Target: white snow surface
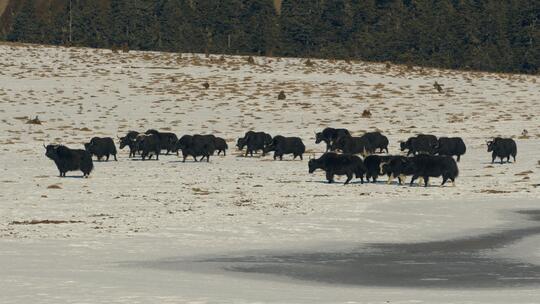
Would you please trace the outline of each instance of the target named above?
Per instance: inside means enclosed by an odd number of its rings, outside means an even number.
[[[347,250],[368,243],[431,241],[473,235],[515,225],[515,218],[506,211],[540,207],[540,76],[455,71],[377,63],[313,60],[306,65],[306,59],[254,57],[255,64],[249,64],[247,57],[147,52],[114,53],[108,50],[0,43],[0,224],[0,303],[437,303],[529,303],[538,303],[540,288],[443,290],[330,285],[262,275],[231,275],[224,271],[175,271],[133,266],[145,261],[276,252]],[[419,133],[463,137],[468,151],[461,159],[456,187],[437,187],[441,179],[433,179],[431,188],[379,184],[326,184],[323,173],[308,174],[307,159],[324,151],[324,146],[314,144],[314,133],[327,126],[344,127],[359,135],[366,131],[379,130],[390,138],[390,153],[399,154],[399,141]],[[177,155],[161,156],[159,161],[129,161],[127,150],[120,150],[118,162],[94,162],[95,168],[89,179],[78,178],[81,172],[72,172],[60,179],[54,163],[45,157],[43,144],[60,143],[79,148],[93,136],[118,136],[130,130],[144,131],[151,128],[183,134],[212,134],[226,138],[230,147],[227,156],[212,156],[209,163],[181,162]],[[273,135],[300,136],[308,148],[303,160],[273,161],[271,156],[247,158],[235,149],[235,140],[249,130],[265,131]],[[517,163],[491,165],[491,155],[486,150],[486,140],[499,135],[516,139],[518,146]],[[540,262],[540,249],[535,242],[516,256],[530,262]],[[61,224],[27,224],[33,220],[74,221]],[[28,117],[41,119],[42,125],[26,124]],[[435,81],[443,85],[444,93],[439,93],[432,87]],[[284,101],[276,98],[282,89],[288,97]],[[364,110],[372,111],[371,118],[361,117]],[[211,85],[207,91],[201,85],[207,81]]]

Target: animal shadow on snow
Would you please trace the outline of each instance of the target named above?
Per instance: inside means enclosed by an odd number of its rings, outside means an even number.
[[[141,158],[131,158],[130,161],[139,162],[154,161],[159,161],[158,159],[154,159],[156,158],[142,160]]]
[[[86,178],[82,175],[67,175],[63,177],[60,178],[64,178],[79,179],[84,179]],[[57,175],[56,177],[58,177]]]

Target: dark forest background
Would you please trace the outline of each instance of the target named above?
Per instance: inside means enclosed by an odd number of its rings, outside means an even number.
[[[115,46],[128,45],[130,49],[184,52],[265,55],[382,61],[449,68],[482,70],[504,72],[539,73],[540,61],[540,0],[275,0],[14,0],[3,0],[6,7],[0,19],[0,38],[11,41],[110,48]]]

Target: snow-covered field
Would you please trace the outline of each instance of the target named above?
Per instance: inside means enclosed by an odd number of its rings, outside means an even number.
[[[226,271],[226,264],[195,262],[213,257],[269,256],[274,253],[309,252],[347,252],[372,243],[410,243],[454,239],[535,225],[526,218],[510,211],[540,209],[540,77],[533,76],[451,71],[373,63],[313,60],[255,57],[253,65],[244,57],[143,52],[115,53],[105,50],[2,44],[0,48],[0,227],[0,303],[82,303],[329,302],[417,303],[452,302],[509,303],[519,295],[520,302],[538,303],[540,291],[537,285],[529,284],[500,288],[434,288],[329,284],[284,276]],[[314,133],[327,126],[344,127],[359,135],[368,130],[380,130],[390,138],[390,153],[399,153],[399,141],[418,133],[463,137],[469,149],[459,164],[460,174],[455,187],[438,187],[439,178],[428,188],[384,184],[325,184],[323,172],[307,173],[307,157],[320,154],[325,146],[314,144]],[[181,162],[177,156],[162,156],[159,161],[129,161],[127,150],[121,151],[118,162],[96,162],[90,179],[77,178],[81,172],[71,172],[68,178],[59,178],[54,163],[45,157],[42,144],[61,143],[77,148],[94,136],[118,136],[130,130],[144,131],[150,127],[182,134],[213,134],[226,138],[230,148],[226,157],[212,157],[210,163]],[[233,148],[237,139],[250,129],[303,138],[309,151],[303,161],[273,161],[271,156],[246,158]],[[540,264],[540,242],[533,236],[488,251],[484,254],[516,259],[528,265]],[[518,145],[517,163],[492,165],[485,141],[496,135],[515,138]],[[68,221],[66,223],[30,224],[32,220]],[[435,80],[445,88],[441,95],[432,87]],[[25,123],[38,115],[42,125]],[[276,96],[283,89],[288,98],[279,101]],[[371,110],[372,118],[361,117],[364,110]]]

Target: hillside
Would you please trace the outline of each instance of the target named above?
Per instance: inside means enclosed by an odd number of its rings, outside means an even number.
[[[396,0],[388,1],[374,0],[364,1],[342,0],[326,1],[298,0],[236,0],[226,1],[204,0],[102,0],[90,1],[42,0],[36,1],[18,0],[1,3],[7,8],[0,16],[0,39],[12,41],[60,45],[72,45],[101,48],[125,46],[135,50],[281,56],[360,60],[379,62],[387,61],[404,64],[467,70],[537,74],[540,66],[540,30],[538,26],[539,2],[526,0],[504,1],[493,0],[467,1]]]
[[[368,62],[269,57],[253,57],[253,61],[241,56],[144,52],[114,53],[109,50],[2,43],[0,51],[0,147],[0,188],[0,285],[4,286],[0,303],[22,303],[37,295],[42,303],[90,302],[95,303],[160,302],[164,303],[341,302],[366,300],[373,303],[438,302],[502,303],[516,301],[516,288],[448,290],[442,292],[421,288],[334,285],[255,274],[231,274],[227,267],[191,262],[208,256],[229,257],[265,255],[269,252],[338,251],[375,243],[399,243],[448,239],[531,225],[517,221],[510,211],[538,209],[540,170],[538,151],[540,147],[538,76],[456,71]],[[307,161],[325,151],[323,144],[315,144],[314,133],[327,126],[346,127],[355,135],[378,129],[390,138],[390,153],[399,154],[399,141],[419,133],[463,137],[468,148],[459,165],[460,172],[456,187],[437,187],[441,180],[435,177],[431,187],[387,185],[384,178],[377,184],[326,184],[323,171],[308,174]],[[126,149],[120,151],[118,162],[95,162],[95,170],[89,179],[77,178],[79,171],[60,179],[53,162],[45,157],[43,144],[60,143],[79,148],[93,136],[121,136],[129,130],[143,131],[152,128],[183,134],[213,134],[226,138],[230,147],[227,156],[212,156],[209,163],[181,162],[177,155],[161,156],[159,161],[130,160]],[[304,160],[273,161],[271,156],[244,157],[234,147],[236,139],[250,129],[302,138],[308,150]],[[491,165],[491,156],[486,150],[486,140],[498,135],[513,138],[518,142],[517,163]],[[538,251],[518,241],[497,254],[538,264]],[[525,302],[538,300],[538,288],[520,284],[519,298]],[[433,88],[435,80],[444,87],[442,94]],[[41,125],[26,123],[37,115]],[[277,94],[283,90],[287,99],[278,101]],[[369,109],[371,117],[361,115]]]

